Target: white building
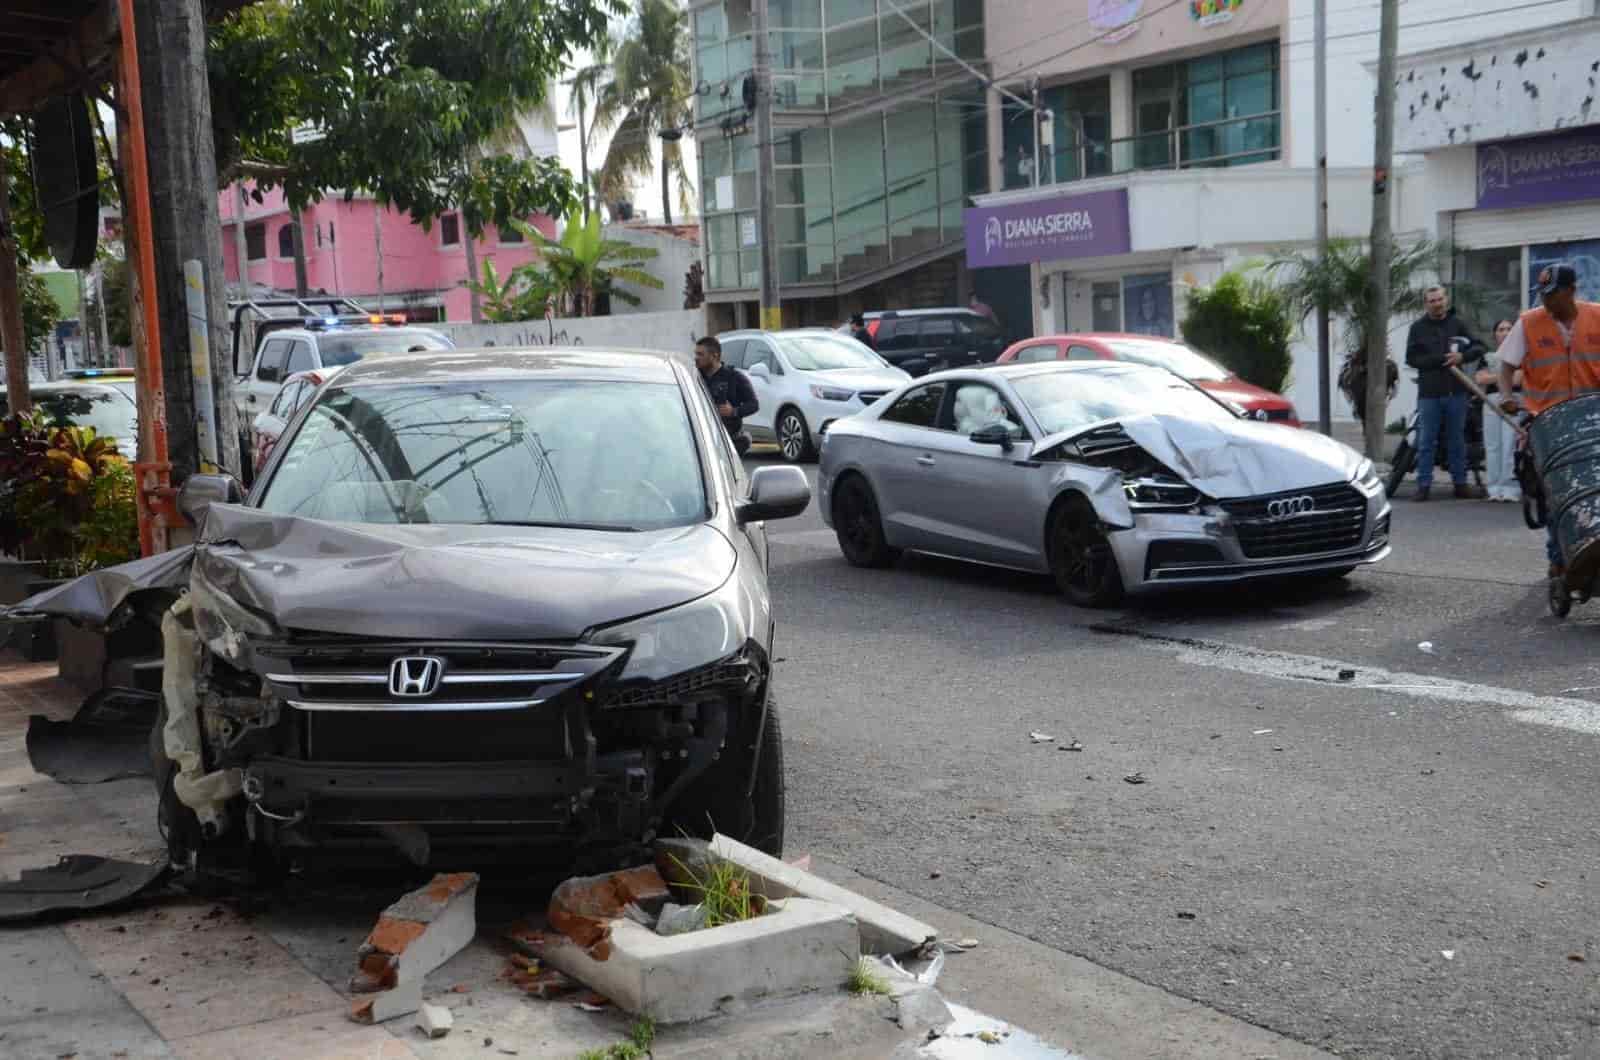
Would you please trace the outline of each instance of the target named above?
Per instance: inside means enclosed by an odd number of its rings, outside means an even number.
[[[1027,3],[991,1],[987,49],[995,77],[1026,98],[1031,77],[1041,78],[1041,105],[1050,112],[1038,188],[1028,164],[1034,134],[1026,111],[991,92],[989,106],[991,186],[1004,189],[978,198],[967,224],[967,265],[1027,268],[1036,332],[1124,330],[1175,335],[1186,289],[1213,282],[1224,271],[1313,244],[1315,218],[1312,0],[1203,0],[1145,11],[1144,0],[1088,0],[1088,21],[1103,38],[1071,49],[1041,33]],[[1390,176],[1396,233],[1447,237],[1472,250],[1463,260],[1471,276],[1496,275],[1512,291],[1512,255],[1523,273],[1558,228],[1565,239],[1600,235],[1600,203],[1540,207],[1534,229],[1531,212],[1475,209],[1476,147],[1457,146],[1587,122],[1595,91],[1583,66],[1595,61],[1593,0],[1568,0],[1516,6],[1410,0],[1401,7],[1402,68],[1396,166]],[[1330,232],[1365,239],[1370,223],[1378,5],[1329,8],[1328,116]],[[1318,387],[1315,350],[1298,342],[1289,393],[1304,419],[1316,416]],[[1415,402],[1409,373],[1402,373],[1401,409]],[[1349,418],[1349,408],[1334,390],[1334,418]],[[1331,369],[1336,374],[1344,350],[1336,331]],[[1599,161],[1587,186],[1600,196]],[[1493,52],[1459,41],[1496,40]],[[1545,28],[1512,35],[1532,22]]]

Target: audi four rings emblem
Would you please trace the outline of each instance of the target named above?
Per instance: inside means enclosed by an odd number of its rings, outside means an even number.
[[[443,670],[443,661],[437,657],[418,656],[395,658],[391,664],[389,675],[389,691],[393,696],[415,698],[432,695],[439,686]]]
[[[1315,509],[1315,500],[1310,494],[1296,497],[1275,499],[1268,502],[1267,507],[1267,513],[1270,518],[1279,519],[1310,513]]]

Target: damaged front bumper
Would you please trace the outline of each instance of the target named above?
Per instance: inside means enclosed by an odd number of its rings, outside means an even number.
[[[1349,483],[1237,501],[1207,501],[1196,509],[1180,512],[1137,512],[1132,527],[1107,532],[1126,587],[1130,592],[1151,591],[1176,585],[1230,584],[1254,579],[1333,572],[1383,561],[1390,553],[1390,504],[1381,489],[1371,493]],[[1300,508],[1310,496],[1310,508],[1284,517],[1267,511],[1277,501],[1292,501]]]

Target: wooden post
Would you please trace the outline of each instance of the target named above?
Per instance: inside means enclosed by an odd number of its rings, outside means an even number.
[[[1393,243],[1390,198],[1390,173],[1393,157],[1393,129],[1399,0],[1382,0],[1375,122],[1375,148],[1371,232],[1370,318],[1368,325],[1367,369],[1364,430],[1366,455],[1374,461],[1383,459],[1386,419],[1388,340],[1391,302],[1390,275]]]
[[[28,360],[22,314],[16,246],[11,227],[9,208],[10,177],[7,171],[5,154],[0,150],[0,343],[4,348],[8,409],[12,414],[31,410]]]

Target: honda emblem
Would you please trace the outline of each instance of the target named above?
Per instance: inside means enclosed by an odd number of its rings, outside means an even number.
[[[443,661],[435,656],[397,657],[391,664],[389,675],[389,692],[396,697],[418,698],[432,695],[439,686],[443,671]]]

